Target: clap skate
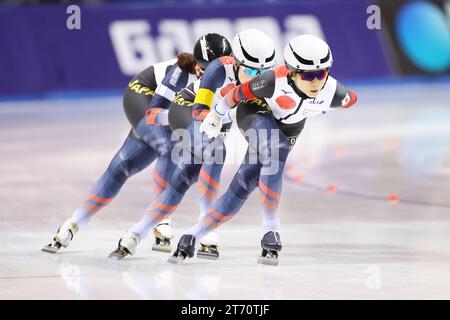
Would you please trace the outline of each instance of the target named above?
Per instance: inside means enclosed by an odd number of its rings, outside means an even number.
[[[197,252],[197,257],[200,258],[216,260],[219,256],[218,247],[218,236],[215,230],[210,231],[206,236],[201,239],[200,244],[200,248]]]
[[[282,245],[281,246],[280,236],[278,232],[268,231],[263,237],[261,241],[262,253],[260,257],[258,258],[257,262],[260,264],[272,265],[276,266],[279,262],[278,257],[278,252],[281,251]]]
[[[41,250],[42,251],[50,253],[55,253],[59,251],[61,247],[67,247],[73,238],[74,234],[78,231],[78,226],[76,225],[78,224],[65,222],[58,230],[54,238],[53,237],[53,242],[43,247]]]
[[[152,250],[166,252],[171,252],[170,241],[173,237],[170,226],[170,219],[164,219],[153,229],[153,233],[155,237],[155,242],[152,247]]]
[[[122,237],[119,241],[118,246],[114,251],[109,254],[108,258],[116,260],[120,260],[127,256],[128,255],[134,255],[136,248],[140,241],[140,236],[136,233],[132,233],[134,232],[127,231]]]
[[[194,236],[185,234],[180,238],[176,251],[169,257],[168,262],[171,263],[177,264],[181,263],[187,258],[191,258],[194,256],[195,248],[195,238]]]

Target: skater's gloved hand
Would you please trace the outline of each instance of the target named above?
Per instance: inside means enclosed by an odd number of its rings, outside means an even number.
[[[216,112],[214,108],[213,107],[205,118],[200,126],[200,132],[205,133],[208,137],[210,139],[217,137],[220,134],[222,126],[222,115]]]

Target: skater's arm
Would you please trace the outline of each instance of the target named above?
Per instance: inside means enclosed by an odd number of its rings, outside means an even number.
[[[180,53],[177,57],[177,63],[170,67],[160,84],[156,89],[155,94],[149,105],[149,108],[162,108],[167,109],[172,101],[174,100],[176,93],[188,85],[189,75],[195,73],[195,60],[192,54],[186,53]]]
[[[250,100],[258,98],[269,98],[273,96],[275,87],[275,80],[276,78],[275,71],[269,71],[269,72],[255,77],[251,80],[240,85],[236,87],[227,93],[227,95],[223,97],[215,107],[215,111],[221,115],[225,115],[229,109],[233,108],[241,102],[246,100]]]
[[[202,75],[200,85],[195,97],[192,115],[194,119],[203,120],[200,118],[204,117],[205,112],[202,111],[207,110],[211,108],[214,99],[215,93],[218,88],[222,87],[225,81],[226,73],[224,65],[227,62],[220,58],[219,59],[213,60],[208,66]]]
[[[164,77],[161,83],[157,88],[153,97],[148,107],[146,115],[147,119],[146,120],[147,124],[154,125],[169,125],[168,116],[168,109],[171,102],[175,99],[177,92],[178,92],[187,86],[189,79],[189,74],[195,73],[195,61],[192,54],[182,53],[178,55],[177,63],[171,67]]]
[[[356,103],[357,99],[357,96],[355,92],[349,89],[347,89],[344,85],[337,81],[336,84],[336,90],[332,101],[330,107],[333,108],[348,108],[352,106]]]
[[[176,93],[182,89],[187,85],[189,74],[188,72],[184,71],[176,65],[173,65],[163,79],[161,84],[156,88],[155,95],[149,104],[149,108],[162,108],[167,109],[175,97]]]

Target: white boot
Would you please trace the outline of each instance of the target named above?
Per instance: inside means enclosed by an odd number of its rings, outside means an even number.
[[[168,218],[163,220],[153,229],[153,233],[155,237],[155,243],[152,247],[152,250],[158,251],[169,252],[171,251],[170,245],[170,241],[173,237],[174,236],[171,229],[171,220],[172,219]]]
[[[210,232],[202,238],[200,240],[200,248],[197,253],[197,257],[201,258],[212,259],[217,259],[219,255],[218,248],[219,240],[218,233],[215,231],[217,230],[213,230]]]
[[[78,228],[77,224],[66,221],[58,230],[54,238],[53,237],[53,242],[42,248],[42,251],[50,253],[56,253],[62,247],[66,247],[69,245],[73,238],[76,232],[78,232]]]
[[[114,258],[112,259],[120,260],[124,258],[125,256],[130,255],[134,255],[136,250],[137,245],[140,243],[140,238],[139,234],[129,231],[127,231],[122,237],[119,241],[118,246],[115,251],[112,252],[109,256],[109,258]]]
[[[202,238],[201,237],[200,242],[202,245],[209,246],[218,246],[219,242],[218,232],[217,234],[216,230],[212,230]]]

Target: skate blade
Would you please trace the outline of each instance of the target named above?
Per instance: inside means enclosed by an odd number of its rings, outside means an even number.
[[[114,260],[119,261],[117,260],[121,260],[126,256],[115,252],[113,252],[108,255],[108,259]]]
[[[213,260],[217,260],[219,256],[219,253],[213,253],[209,252],[197,251],[197,258]]]
[[[263,257],[259,257],[257,261],[258,264],[268,265],[277,266],[279,262],[278,259]]]
[[[167,260],[168,263],[175,264],[183,264],[184,260],[185,259],[179,258],[181,257],[171,255]]]
[[[154,244],[152,247],[152,250],[157,251],[163,252],[167,252],[170,253],[171,251],[171,250],[170,246],[163,246]]]
[[[56,247],[51,245],[50,243],[49,245],[45,246],[41,249],[41,251],[54,254],[58,252],[59,250],[60,249]]]

